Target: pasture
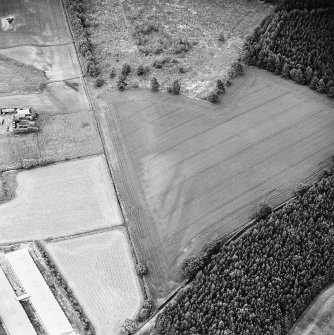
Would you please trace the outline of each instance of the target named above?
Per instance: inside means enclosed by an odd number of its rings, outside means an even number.
[[[98,96],[100,121],[108,152],[112,162],[117,186],[128,218],[131,235],[138,251],[150,270],[149,283],[156,297],[165,297],[182,279],[180,267],[185,258],[199,252],[208,242],[231,233],[250,220],[258,203],[265,198],[274,207],[291,197],[293,188],[299,183],[316,180],[318,174],[326,165],[325,160],[333,154],[334,148],[334,102],[326,97],[266,72],[250,67],[246,75],[236,80],[232,87],[228,89],[221,104],[214,106],[202,101],[192,100],[185,97],[139,90]]]
[[[64,240],[47,244],[48,251],[70,286],[78,300],[95,327],[97,335],[102,335],[117,334],[117,332],[127,318],[133,318],[140,308],[141,300],[141,292],[126,234],[122,229],[113,229],[112,231],[96,234],[92,234],[81,237]]]
[[[104,156],[96,156],[89,158],[55,164],[17,173],[17,181],[16,198],[0,206],[0,228],[2,232],[0,242],[11,242],[23,240],[42,239],[52,236],[62,236],[90,230],[122,224],[122,220],[116,197]]]
[[[329,335],[334,333],[334,317],[333,313],[334,299],[334,285],[333,285],[323,291],[311,304],[304,312],[303,314],[290,331],[288,335]]]
[[[48,45],[58,43],[64,43],[70,40],[68,35],[66,23],[60,0],[32,0],[28,1],[24,0],[0,0],[0,48],[4,48],[21,45]]]

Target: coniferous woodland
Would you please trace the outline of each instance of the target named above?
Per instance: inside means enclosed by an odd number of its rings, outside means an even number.
[[[196,275],[190,287],[182,292],[176,302],[170,304],[158,318],[156,327],[160,335],[194,335],[205,334],[209,335],[262,334],[274,335],[285,334],[304,310],[320,291],[334,279],[334,175],[331,173],[319,182],[314,183],[307,191],[305,187],[300,188],[295,199],[290,201],[286,206],[262,220],[245,235],[232,244],[223,247]]]
[[[265,19],[262,23],[247,40],[244,47],[244,58],[245,62],[251,65],[255,65],[303,85],[309,85],[311,89],[327,94],[331,97],[334,97],[334,7],[330,8],[322,8],[314,9],[310,11],[306,9],[301,10],[295,9],[289,11],[285,10],[279,10],[271,16]],[[306,8],[323,7],[330,3],[330,1],[291,1],[288,2],[284,0],[279,6],[281,8]]]

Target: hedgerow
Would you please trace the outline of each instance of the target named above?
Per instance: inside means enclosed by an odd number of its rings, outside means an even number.
[[[86,60],[85,69],[87,74],[92,77],[97,77],[100,72],[95,59],[92,53],[92,47],[87,30],[87,19],[85,15],[85,8],[81,0],[65,0],[66,7],[70,20],[75,41],[78,49],[82,57]]]
[[[176,302],[169,305],[158,317],[156,327],[161,335],[219,334],[223,335],[248,334],[280,335],[286,333],[308,305],[334,277],[334,256],[332,252],[334,245],[334,175],[331,173],[319,182],[313,183],[309,189],[296,193],[296,198],[287,203],[282,209],[272,213],[258,223],[238,240],[222,247],[218,246],[218,250],[195,276],[191,285],[180,294]]]

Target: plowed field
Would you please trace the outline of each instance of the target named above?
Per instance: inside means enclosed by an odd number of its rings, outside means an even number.
[[[258,202],[265,199],[274,206],[288,199],[295,185],[302,181],[313,181],[318,172],[326,164],[320,164],[334,153],[334,102],[304,87],[256,69],[249,69],[245,76],[237,80],[224,97],[221,105],[215,106],[181,96],[177,97],[165,94],[153,94],[147,91],[135,90],[113,96],[100,96],[100,120],[109,153],[113,160],[116,182],[129,219],[132,236],[140,253],[150,269],[150,282],[152,290],[159,298],[172,290],[180,279],[180,265],[185,258],[201,250],[207,242],[230,233],[250,220]],[[113,158],[118,155],[118,162]]]
[[[95,327],[98,335],[107,335],[116,334],[120,327],[127,318],[133,318],[138,311],[141,301],[141,293],[128,242],[126,235],[123,230],[116,229],[102,234],[96,234],[52,243],[47,245],[48,250],[63,274],[77,298]]]

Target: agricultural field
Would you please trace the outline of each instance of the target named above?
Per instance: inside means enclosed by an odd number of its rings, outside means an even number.
[[[7,49],[0,49],[0,55],[14,61],[22,67],[23,65],[32,67],[45,73],[45,76],[49,81],[66,80],[78,78],[80,74],[80,68],[76,56],[74,46],[71,44],[61,45],[45,46],[41,47],[28,45],[29,46],[20,46]]]
[[[34,0],[30,1],[22,0],[0,0],[0,16],[1,25],[0,34],[0,48],[6,48],[21,45],[45,45],[66,43],[70,41],[65,18],[62,8],[60,0]]]
[[[208,242],[232,232],[250,220],[258,203],[265,198],[274,207],[291,197],[293,189],[298,183],[315,180],[320,170],[326,166],[325,160],[334,153],[333,112],[334,102],[308,89],[256,68],[249,68],[244,76],[236,80],[234,85],[227,92],[222,103],[216,106],[197,100],[191,100],[183,96],[173,96],[166,94],[156,94],[143,90],[131,90],[127,92],[96,96],[99,103],[99,116],[108,154],[112,161],[116,184],[129,221],[131,236],[141,257],[150,269],[149,284],[155,297],[162,298],[176,287],[181,279],[181,264],[184,259],[201,251]]]
[[[117,332],[127,318],[133,318],[139,310],[141,303],[141,291],[135,269],[127,237],[125,233],[122,229],[114,229],[108,232],[87,235],[82,237],[58,241],[47,244],[47,249],[77,298],[95,327],[97,335],[102,335],[117,334]]]
[[[81,72],[73,44],[70,37],[62,6],[61,0],[52,1],[31,0],[33,1],[0,1],[0,14],[6,16],[1,19],[2,28],[0,32],[0,68],[4,69],[0,81],[0,108],[9,107],[21,107],[25,108],[34,107],[39,115],[37,120],[40,132],[15,136],[7,131],[6,122],[0,126],[0,145],[2,149],[0,156],[0,169],[6,169],[22,165],[23,159],[43,159],[54,161],[93,155],[102,152],[102,145],[83,85],[81,78]],[[10,17],[14,17],[13,21],[8,26]]]
[[[23,94],[27,92],[29,93],[34,92],[40,92],[43,86],[47,81],[47,79],[42,71],[35,68],[33,66],[25,65],[10,58],[0,55],[0,69],[1,73],[0,82],[0,97],[4,95]]]
[[[25,171],[17,173],[17,182],[16,197],[0,206],[0,214],[1,218],[0,225],[2,232],[0,242],[11,242],[23,240],[42,239],[52,236],[61,236],[122,224],[122,220],[113,186],[104,156],[96,156],[89,158],[55,164],[45,167]]]
[[[321,293],[303,314],[290,331],[288,335],[328,335],[333,334],[334,330],[334,318],[333,314],[334,294],[334,284]]]
[[[130,64],[133,72],[129,77],[131,82],[142,87],[148,87],[150,76],[155,76],[161,84],[162,88],[166,88],[175,77],[179,76],[182,81],[182,91],[191,96],[200,96],[213,88],[214,82],[217,78],[222,78],[230,64],[239,57],[245,36],[251,33],[261,20],[273,10],[269,5],[259,1],[229,0],[220,1],[214,0],[158,1],[129,0],[124,2],[116,0],[92,0],[86,2],[88,22],[91,24],[88,30],[90,34],[90,40],[94,47],[93,53],[99,64],[103,73],[107,75],[114,66],[118,75],[124,62]],[[136,76],[136,69],[140,64],[150,66],[150,75],[140,77]],[[154,60],[167,60],[161,70],[151,66]],[[116,87],[116,79],[111,82],[112,87]],[[218,40],[221,32],[224,39]]]

